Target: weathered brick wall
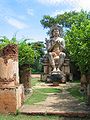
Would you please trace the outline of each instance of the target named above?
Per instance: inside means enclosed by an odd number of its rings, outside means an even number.
[[[1,110],[0,108],[0,113],[6,113],[11,112],[9,113],[14,112],[16,111],[16,102],[15,89],[0,89],[0,106]]]
[[[18,85],[20,86],[9,88],[0,88],[0,113],[16,113],[16,110],[21,107],[23,100],[22,102],[24,95],[23,90],[23,86],[22,85]]]
[[[87,99],[89,107],[90,105],[90,72],[89,75],[88,73],[86,77],[87,79],[88,84],[87,87]]]
[[[20,85],[19,82],[19,75],[18,60],[18,50],[17,45],[16,45],[11,44],[7,46],[1,51],[0,52],[0,113],[15,113],[18,108],[22,106],[21,105],[23,101],[24,94],[24,90],[23,85]]]
[[[23,65],[20,69],[19,73],[20,71],[20,83],[24,85],[25,90],[27,90],[31,88],[31,74],[30,65]]]
[[[8,87],[6,86],[12,86],[20,84],[19,83],[19,78],[18,63],[18,50],[17,45],[10,45],[6,46],[1,52],[0,55],[0,87],[4,86]]]

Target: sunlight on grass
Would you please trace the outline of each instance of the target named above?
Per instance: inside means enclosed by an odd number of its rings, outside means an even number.
[[[29,104],[29,105],[39,102],[44,101],[47,97],[49,95],[45,94],[44,94],[37,90],[34,90],[32,95],[30,95],[32,96],[28,98],[25,102],[25,104]]]
[[[38,102],[44,101],[47,97],[49,95],[46,93],[60,93],[62,91],[60,89],[56,88],[41,88],[39,89],[35,89],[33,92],[32,96],[29,97],[25,102],[25,104],[30,104],[28,105],[34,104]]]
[[[47,93],[60,93],[62,90],[58,88],[41,88],[36,90],[40,91],[38,92]]]
[[[79,90],[80,89],[78,85],[78,87],[76,86],[73,87],[66,90],[69,91],[72,96],[76,98],[81,102],[85,102],[86,98],[86,96],[81,94]]]
[[[31,78],[31,83],[32,87],[35,86],[38,82],[39,84],[39,78]]]

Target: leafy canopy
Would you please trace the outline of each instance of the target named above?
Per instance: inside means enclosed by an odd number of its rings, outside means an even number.
[[[81,73],[85,73],[90,72],[90,12],[87,12],[82,10],[79,12],[72,11],[70,12],[65,12],[64,14],[60,14],[55,17],[54,18],[47,15],[43,16],[42,20],[40,21],[43,27],[45,28],[49,28],[54,24],[58,24],[64,26],[62,27],[68,28],[65,33],[66,47],[67,53],[69,53],[69,55],[72,61],[74,61],[79,68],[79,69]]]

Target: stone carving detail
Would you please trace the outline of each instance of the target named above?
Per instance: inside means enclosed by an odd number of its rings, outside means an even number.
[[[61,78],[62,82],[65,82],[65,75],[62,70],[62,66],[64,62],[65,57],[66,55],[64,51],[65,49],[65,42],[63,38],[61,37],[62,33],[62,31],[61,27],[57,25],[53,25],[50,30],[50,39],[48,40],[46,39],[47,56],[48,56],[49,63],[51,67],[51,71],[50,69],[51,72],[49,72],[50,78],[50,79],[54,80],[57,79],[57,81],[60,81]]]

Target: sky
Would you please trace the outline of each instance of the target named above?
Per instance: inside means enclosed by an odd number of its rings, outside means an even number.
[[[30,42],[43,41],[44,41],[47,36],[47,29],[44,29],[40,22],[44,15],[49,15],[53,17],[54,17],[58,14],[62,14],[62,13],[71,11],[75,10],[76,11],[80,11],[82,9],[88,11],[90,11],[90,0],[0,0],[0,36],[5,36],[9,38],[10,40],[15,34],[17,38],[17,40],[19,40],[23,38],[29,38],[30,40]]]

